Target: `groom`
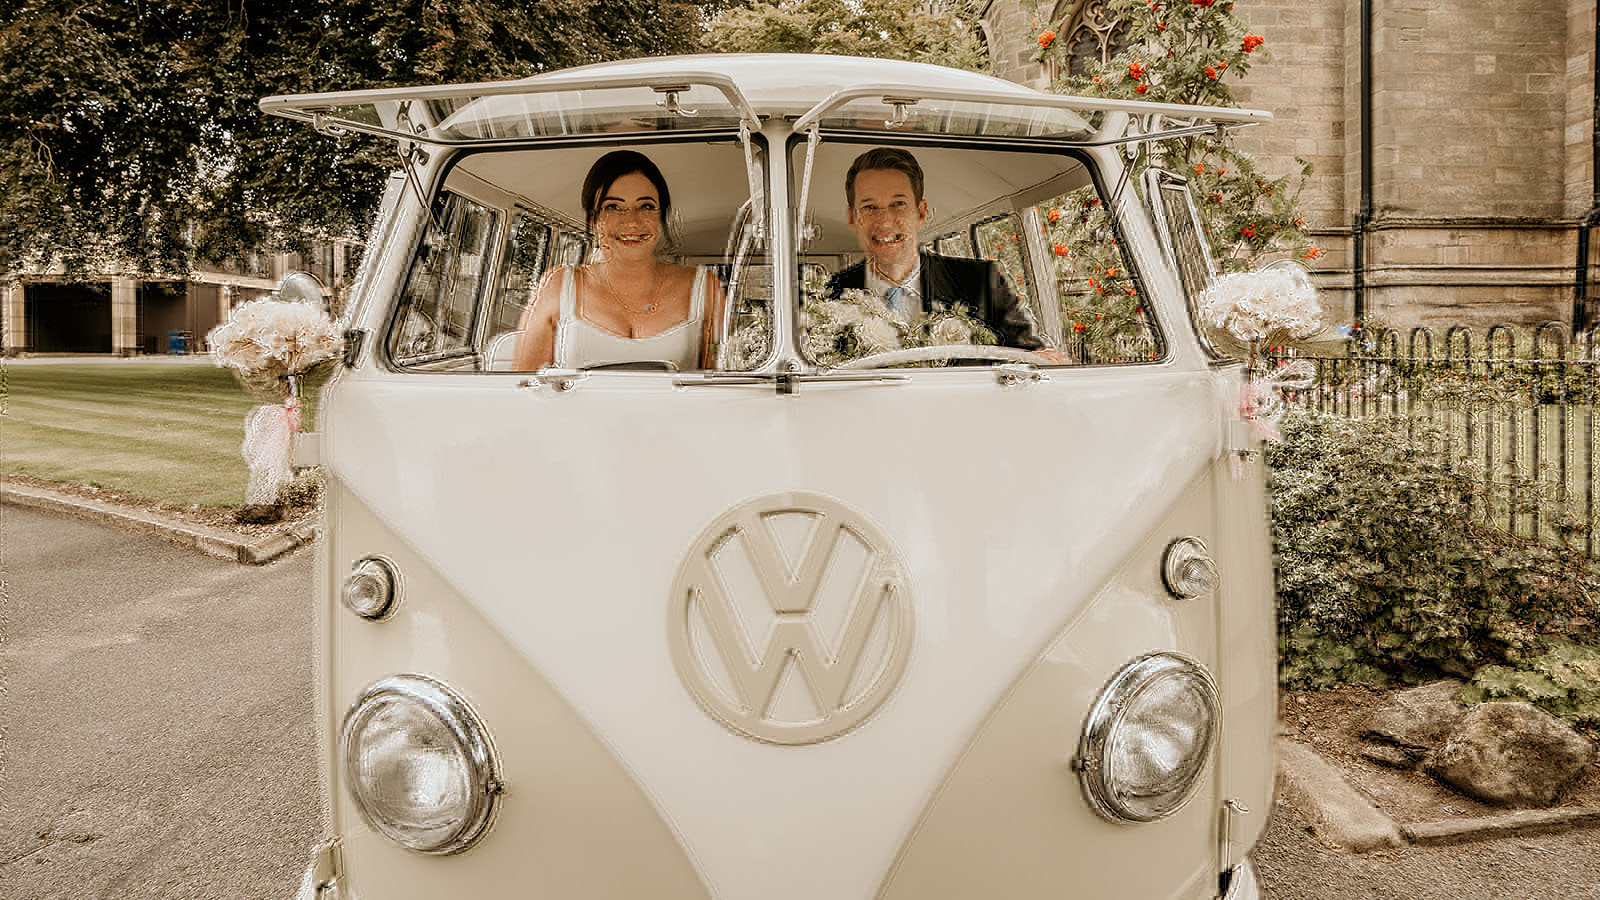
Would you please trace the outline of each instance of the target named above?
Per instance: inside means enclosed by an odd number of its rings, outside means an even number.
[[[962,304],[997,335],[1000,345],[1039,351],[1052,362],[1065,362],[1039,338],[1030,312],[1011,291],[997,266],[989,261],[944,256],[918,252],[918,233],[928,219],[928,205],[923,198],[924,177],[920,165],[910,153],[896,148],[877,148],[858,156],[846,174],[847,218],[865,255],[865,261],[835,273],[825,289],[831,299],[850,289],[865,289],[908,317],[930,310],[933,303]]]

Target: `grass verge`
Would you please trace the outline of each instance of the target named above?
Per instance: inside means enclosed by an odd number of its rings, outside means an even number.
[[[4,366],[0,404],[0,472],[121,491],[182,506],[228,506],[242,504],[248,471],[240,455],[245,413],[256,403],[235,380],[230,371],[205,364],[133,363],[18,365]],[[304,429],[311,431],[320,379],[305,391]]]

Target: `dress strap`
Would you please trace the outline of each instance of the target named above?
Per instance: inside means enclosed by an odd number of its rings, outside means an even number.
[[[702,319],[705,305],[705,297],[709,267],[701,265],[697,267],[691,290],[691,303],[688,316],[688,321],[694,321]]]
[[[563,281],[560,296],[560,319],[569,321],[575,318],[577,267],[573,266],[563,266],[562,271]]]

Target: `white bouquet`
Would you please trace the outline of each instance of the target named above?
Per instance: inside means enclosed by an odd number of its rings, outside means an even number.
[[[741,306],[734,318],[737,323],[728,337],[725,347],[724,367],[732,371],[749,371],[754,369],[769,357],[772,346],[771,317],[766,311],[748,303]]]
[[[248,389],[265,399],[280,402],[288,398],[290,391],[289,378],[306,376],[343,353],[343,339],[333,319],[323,310],[309,303],[262,298],[241,304],[230,313],[229,320],[213,329],[206,335],[212,358],[217,365],[232,367]]]
[[[1324,313],[1317,291],[1305,269],[1294,261],[1280,260],[1250,272],[1223,275],[1204,291],[1199,302],[1201,321],[1239,347],[1274,346],[1311,337],[1322,330]]]
[[[806,304],[801,313],[801,346],[807,357],[822,367],[836,367],[858,358],[907,346],[911,330],[879,298],[864,290],[844,290],[838,298],[818,300]]]
[[[1277,426],[1286,408],[1283,392],[1311,386],[1314,371],[1304,359],[1281,365],[1270,373],[1261,369],[1264,364],[1258,351],[1261,346],[1278,346],[1310,338],[1323,330],[1323,308],[1306,270],[1294,261],[1278,260],[1252,272],[1222,275],[1200,297],[1200,319],[1213,330],[1212,341],[1248,358],[1240,390],[1238,414],[1265,439],[1274,442],[1282,441]],[[1240,473],[1236,462],[1234,472],[1236,478]]]
[[[898,349],[940,345],[997,344],[997,336],[983,323],[971,316],[966,305],[934,303],[929,311],[906,321],[895,315],[880,298],[864,290],[850,289],[842,292],[838,298],[813,300],[805,305],[801,319],[802,347],[808,357],[822,367],[836,367],[869,355]],[[936,361],[930,364],[939,365],[947,361]]]

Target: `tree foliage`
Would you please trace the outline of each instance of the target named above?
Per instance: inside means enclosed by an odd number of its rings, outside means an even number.
[[[1124,21],[1120,49],[1107,63],[1093,62],[1086,73],[1064,77],[1054,86],[1057,91],[1092,96],[1223,107],[1237,106],[1229,78],[1242,78],[1269,50],[1262,36],[1251,34],[1231,3],[1211,0],[1107,0],[1107,15]],[[1267,175],[1255,160],[1235,147],[1231,139],[1207,135],[1162,141],[1152,149],[1154,158],[1142,158],[1187,177],[1220,267],[1230,272],[1250,268],[1264,256],[1291,254],[1308,261],[1320,257],[1320,249],[1310,246],[1297,200],[1311,164],[1298,158],[1299,171],[1276,177]],[[1067,53],[1066,41],[1048,26],[1036,36],[1039,60],[1061,59]],[[1070,241],[1073,236],[1063,233],[1059,240]]]
[[[287,120],[262,116],[255,102],[264,95],[511,78],[593,61],[691,50],[698,36],[699,5],[663,0],[295,0],[259,6],[240,0],[21,0],[0,23],[0,177],[7,187],[0,199],[0,273],[63,262],[71,272],[113,264],[148,273],[182,272],[198,261],[220,261],[252,248],[295,248],[313,237],[361,233],[396,159],[387,144],[362,138],[337,143]]]
[[[987,55],[977,33],[977,5],[969,0],[945,0],[931,3],[926,0],[759,0],[746,6],[727,8],[710,20],[704,44],[711,52],[757,52],[812,53],[912,60],[977,71],[988,69]]]

